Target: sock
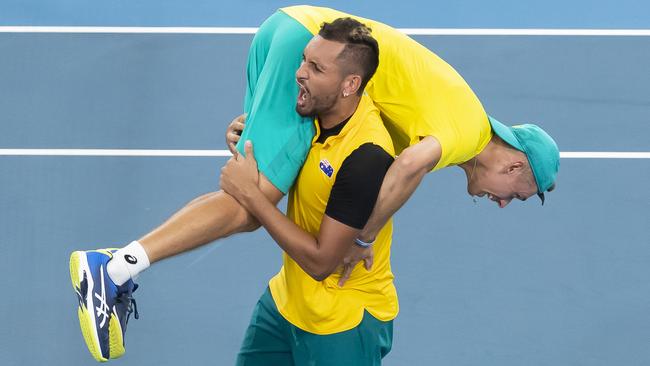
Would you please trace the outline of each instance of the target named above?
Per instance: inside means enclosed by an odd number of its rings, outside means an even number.
[[[135,280],[140,273],[150,266],[149,258],[141,244],[137,241],[133,241],[128,245],[120,249],[113,253],[113,258],[107,263],[107,272],[112,281],[117,285],[120,286],[127,282],[130,279]]]

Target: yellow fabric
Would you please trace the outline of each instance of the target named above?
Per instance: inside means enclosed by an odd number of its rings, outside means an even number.
[[[379,109],[394,142],[397,154],[407,147],[420,141],[422,137],[431,135],[436,138],[442,146],[442,155],[434,170],[465,162],[480,153],[490,140],[492,134],[487,115],[478,99],[463,78],[447,63],[429,50],[398,30],[376,21],[354,16],[328,8],[308,6],[294,6],[280,9],[302,24],[313,34],[317,34],[323,22],[330,22],[339,17],[352,17],[369,26],[379,45],[380,62],[376,74],[367,86],[366,91]]]
[[[287,321],[306,331],[320,335],[336,333],[351,329],[362,321],[364,309],[376,318],[383,321],[393,320],[398,312],[398,302],[390,264],[390,252],[392,229],[392,218],[381,230],[374,244],[374,264],[370,273],[360,264],[355,267],[348,282],[342,287],[338,286],[339,274],[334,274],[319,282],[310,277],[300,266],[284,252],[283,266],[278,274],[269,281],[270,291],[279,311]],[[289,195],[287,214],[296,224],[314,236],[318,235],[331,190],[343,161],[359,146],[371,142],[381,147],[390,154],[394,154],[391,138],[382,123],[378,111],[368,96],[364,95],[355,113],[338,135],[329,137],[324,143],[316,143],[318,131],[304,165]],[[327,163],[335,170],[329,178],[320,168],[321,162]]]

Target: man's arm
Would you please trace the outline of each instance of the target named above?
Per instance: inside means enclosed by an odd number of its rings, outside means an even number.
[[[305,231],[288,218],[263,196],[257,187],[257,169],[251,145],[247,142],[246,147],[246,159],[239,154],[224,167],[221,180],[222,188],[236,197],[243,206],[260,221],[282,249],[294,260],[314,279],[320,281],[328,277],[339,265],[369,216],[377,196],[382,179],[389,164],[385,164],[384,172],[377,173],[370,164],[365,164],[366,171],[358,169],[345,169],[349,174],[344,176],[352,179],[340,179],[344,184],[339,184],[339,179],[344,171],[343,166],[338,176],[317,236],[315,237]],[[367,176],[374,171],[377,176],[374,192],[367,187],[362,194],[356,194],[352,200],[348,199],[350,191],[359,192],[355,187],[360,187],[359,176]],[[359,212],[350,212],[350,207],[358,208]],[[373,199],[364,199],[364,195]]]
[[[426,173],[432,170],[440,159],[442,151],[438,140],[431,136],[426,136],[420,142],[407,148],[399,155],[386,174],[375,206],[369,219],[359,237],[362,241],[373,241],[380,230],[391,216],[405,203],[415,190]]]
[[[263,196],[259,190],[255,189],[242,196],[241,204],[252,214],[256,217],[282,249],[294,260],[299,264],[304,271],[317,281],[321,281],[328,277],[342,261],[344,254],[360,231],[360,230],[341,223],[325,215],[321,223],[318,237],[314,237],[302,229],[288,218]]]

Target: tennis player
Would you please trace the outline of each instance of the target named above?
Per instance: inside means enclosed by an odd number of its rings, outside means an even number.
[[[352,18],[339,18],[330,23],[324,23],[317,36],[312,38],[304,50],[304,61],[295,74],[301,90],[297,95],[296,110],[304,117],[316,117],[316,134],[304,164],[290,192],[286,217],[263,193],[258,187],[259,173],[250,141],[245,148],[246,158],[238,153],[222,170],[221,187],[239,201],[268,231],[285,253],[281,270],[269,283],[269,287],[256,306],[238,358],[237,365],[379,365],[392,346],[392,322],[399,309],[390,264],[392,220],[383,225],[374,243],[375,263],[372,272],[359,269],[345,287],[338,287],[339,274],[334,273],[366,223],[374,207],[383,179],[393,160],[394,153],[391,138],[369,96],[362,93],[363,89],[378,65],[378,47],[368,28]]]

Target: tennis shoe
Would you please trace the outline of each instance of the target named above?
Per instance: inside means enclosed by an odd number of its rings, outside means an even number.
[[[70,273],[73,287],[78,297],[78,316],[81,330],[86,344],[93,357],[99,362],[103,362],[120,357],[125,353],[124,337],[128,321],[132,312],[137,320],[138,318],[137,306],[131,294],[139,287],[131,280],[118,287],[109,277],[107,271],[107,264],[112,257],[116,249],[100,249],[91,251],[76,251],[71,254],[70,261]]]

